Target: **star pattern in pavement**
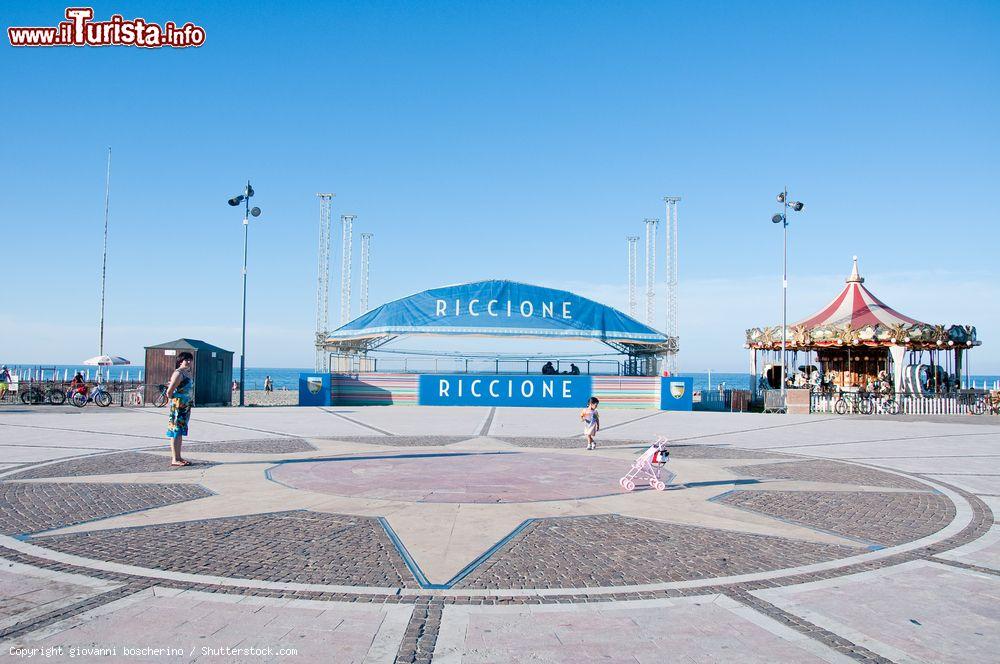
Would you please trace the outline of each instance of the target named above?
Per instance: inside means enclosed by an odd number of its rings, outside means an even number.
[[[866,549],[858,540],[728,505],[715,499],[734,489],[756,491],[892,492],[905,490],[817,480],[754,480],[739,476],[732,468],[777,462],[730,448],[716,458],[686,458],[676,454],[668,466],[677,478],[667,491],[656,491],[644,486],[629,494],[617,484],[642,449],[636,446],[602,447],[596,451],[518,447],[500,439],[477,437],[449,444],[402,448],[363,442],[310,439],[316,450],[282,454],[227,454],[200,452],[194,446],[184,454],[193,460],[214,463],[180,472],[168,469],[164,451],[164,470],[28,480],[42,482],[198,484],[212,492],[211,496],[52,530],[32,538],[32,543],[44,548],[46,536],[297,510],[382,518],[418,579],[433,587],[443,587],[531,519],[613,514],[651,521],[857,548],[859,553]]]

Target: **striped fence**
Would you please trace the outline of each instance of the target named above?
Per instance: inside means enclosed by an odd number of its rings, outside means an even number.
[[[403,405],[417,405],[419,375],[412,374],[363,373],[361,374],[335,374],[331,375],[332,405],[341,406]]]
[[[660,379],[655,377],[594,376],[592,390],[595,396],[599,397],[601,408],[659,408],[660,398]]]

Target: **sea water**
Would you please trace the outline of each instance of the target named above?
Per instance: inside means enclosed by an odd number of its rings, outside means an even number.
[[[313,368],[270,368],[248,367],[245,371],[245,390],[263,390],[265,377],[270,376],[275,390],[298,390],[299,373],[313,372]],[[751,379],[747,373],[728,373],[724,372],[700,373],[679,372],[677,376],[693,377],[693,386],[696,391],[727,389],[749,389]],[[30,372],[36,376],[41,372],[45,379],[51,379],[54,372],[61,380],[65,374],[69,380],[78,370],[93,380],[99,367],[75,365],[18,365],[8,364],[11,373]],[[114,381],[123,380],[139,380],[140,376],[145,377],[144,367],[140,365],[102,367],[105,376]],[[991,387],[1000,381],[1000,375],[975,375],[970,378],[979,388],[985,384]],[[239,380],[239,368],[234,366],[233,379]]]

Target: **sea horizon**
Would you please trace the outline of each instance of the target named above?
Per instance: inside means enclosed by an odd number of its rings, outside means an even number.
[[[263,390],[265,377],[270,376],[275,390],[297,390],[300,373],[314,373],[314,369],[307,367],[245,367],[245,386],[247,390]],[[718,389],[720,385],[732,389],[748,389],[750,385],[749,372],[704,371],[700,372],[678,371],[676,376],[692,377],[694,390]],[[71,378],[79,370],[89,381],[95,378],[99,367],[76,364],[19,364],[11,363],[6,365],[12,374],[22,375],[29,370],[36,376],[43,371],[43,379],[51,379],[53,371],[61,378],[65,377]],[[144,365],[122,365],[102,368],[111,381],[130,380],[141,380],[145,372]],[[986,384],[991,386],[1000,383],[1000,374],[972,374],[968,379],[979,387]],[[381,371],[378,373],[449,373],[444,371]],[[233,372],[233,379],[238,380],[240,371],[237,365]],[[494,373],[488,371],[469,371],[474,374]],[[540,373],[540,369],[529,372],[520,372],[529,374]],[[592,375],[610,375],[606,373],[596,372]],[[506,370],[505,374],[514,374],[518,372]],[[453,373],[466,373],[456,369]]]

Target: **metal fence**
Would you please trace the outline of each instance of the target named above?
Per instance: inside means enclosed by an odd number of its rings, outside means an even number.
[[[991,393],[980,390],[964,390],[947,394],[919,395],[899,393],[881,394],[873,394],[852,392],[838,393],[811,393],[810,398],[810,412],[816,413],[853,414],[869,415],[876,414],[911,414],[934,415],[961,414],[977,415],[1000,414],[1000,397],[995,393]]]
[[[784,395],[780,389],[769,389],[763,391],[764,398],[763,409],[763,413],[785,413],[787,409]]]
[[[29,380],[12,381],[7,392],[0,400],[0,406],[21,405],[56,405],[69,404],[70,382],[58,380]],[[130,406],[143,405],[142,398],[143,383],[136,381],[118,381],[101,382],[101,388],[111,396],[111,406]],[[88,383],[88,389],[91,395],[95,392],[96,384]]]
[[[746,412],[750,410],[751,402],[751,394],[749,390],[740,390],[726,389],[721,391],[717,390],[704,390],[695,393],[693,401],[693,410],[698,411],[731,412]]]
[[[437,373],[478,374],[539,374],[547,360],[517,359],[408,357],[377,357],[371,371],[383,373]],[[622,363],[614,360],[562,360],[551,360],[557,373],[570,374],[571,365],[576,365],[582,375],[622,375]]]

